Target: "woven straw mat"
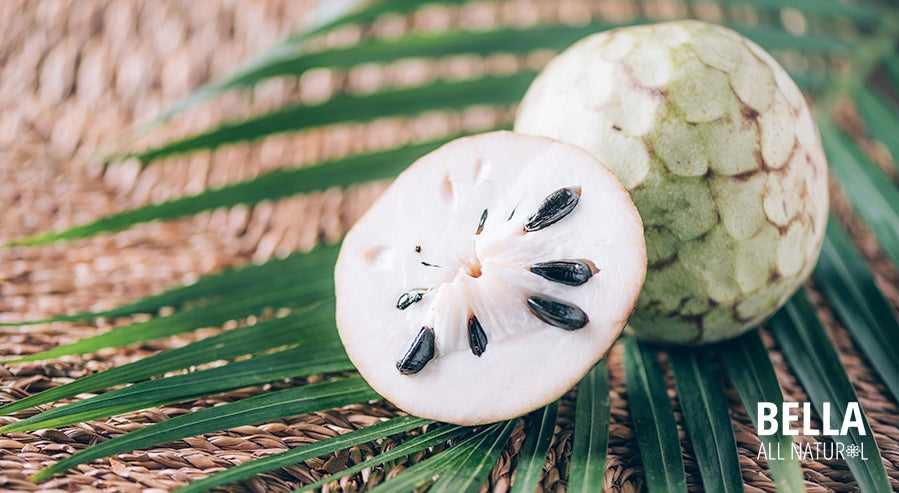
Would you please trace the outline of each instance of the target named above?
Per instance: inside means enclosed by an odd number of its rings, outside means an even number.
[[[273,44],[305,22],[311,1],[106,1],[84,2],[3,0],[0,9],[0,242],[84,222],[112,212],[240,180],[275,167],[301,165],[336,156],[433,138],[455,132],[475,132],[511,118],[512,108],[467,110],[456,113],[315,130],[159,162],[143,170],[131,161],[103,169],[88,158],[116,142],[124,130],[158,112],[203,82],[227,73],[237,62]],[[195,280],[204,274],[337,240],[384,188],[383,182],[246,207],[215,211],[173,222],[143,225],[124,232],[45,247],[0,249],[0,321],[15,321],[110,307]],[[25,480],[29,473],[102,440],[195,410],[316,379],[293,380],[57,429],[0,435],[0,489],[12,491],[166,491],[228,467],[377,422],[398,412],[384,402],[298,416],[195,437],[82,465],[37,486]],[[384,67],[367,66],[341,74],[316,69],[295,80],[268,81],[248,93],[232,94],[202,106],[145,138],[147,144],[195,132],[216,122],[268,109],[287,102],[322,100],[338,87],[365,92],[383,85],[415,84],[433,77],[463,77],[486,71],[501,72],[546,62],[547,53],[527,57],[455,58],[433,67],[415,60]],[[0,365],[0,401],[13,400],[216,333],[218,327],[143,345],[44,362]],[[894,488],[899,489],[899,409],[834,316],[812,290],[813,297],[849,371],[878,442]],[[388,37],[409,29],[438,30],[455,22],[476,27],[502,21],[527,24],[540,16],[564,21],[567,15],[602,15],[576,2],[530,4],[519,0],[509,8],[478,4],[458,12],[433,9],[408,21],[389,18],[378,22],[369,34]],[[610,355],[612,421],[606,485],[609,490],[643,490],[644,478],[628,410],[620,345]],[[279,470],[230,487],[236,491],[288,491],[371,456],[397,443],[395,437]],[[86,323],[0,328],[0,355],[33,353],[127,323],[132,319]],[[764,459],[757,460],[759,440],[735,393],[727,391],[747,491],[775,491]],[[570,391],[563,402],[541,485],[548,491],[564,491],[571,443],[574,393]],[[840,200],[833,207],[849,225],[893,303],[899,302],[897,274]],[[809,491],[850,491],[858,488],[844,462],[806,460],[802,464]],[[423,457],[419,454],[333,483],[327,491],[354,491],[373,486]],[[519,424],[484,490],[507,491],[525,434]],[[787,400],[805,402],[807,398],[775,348],[771,351]],[[699,474],[671,384],[671,395],[680,427],[689,487],[700,488]],[[353,43],[361,32],[345,29],[318,42],[335,45]],[[634,7],[626,2],[601,3],[611,16],[634,15]],[[3,424],[35,413],[31,410],[0,418]]]

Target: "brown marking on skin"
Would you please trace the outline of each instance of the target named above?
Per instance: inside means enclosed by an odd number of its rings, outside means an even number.
[[[652,158],[655,154],[655,151],[653,146],[651,142],[644,137],[645,138],[641,138],[641,141],[644,145],[647,151],[648,157]],[[663,168],[667,171],[667,167]],[[669,174],[670,176],[670,171]]]
[[[732,179],[739,182],[746,182],[755,175],[764,171],[758,167],[757,169],[751,170],[733,175],[728,175],[728,178]],[[759,155],[758,159],[761,159]],[[754,151],[757,153],[759,151]]]
[[[675,312],[681,312],[689,301],[690,301],[691,297],[690,296],[686,296],[680,299],[677,307],[675,308]]]
[[[805,156],[808,167],[810,167],[814,176],[814,179],[817,180],[819,176],[819,172],[818,165],[812,159],[811,155],[806,151]],[[798,138],[797,140],[797,146],[798,144]]]
[[[756,161],[758,165],[758,169],[765,170],[770,169],[761,151],[761,140],[759,136],[759,143],[757,148],[753,150],[753,156]]]
[[[773,273],[769,277],[766,282],[766,285],[770,287],[777,283],[783,278],[782,274],[777,271],[776,266],[775,269]]]
[[[784,225],[779,225],[775,223],[766,215],[766,221],[777,229],[781,237],[786,235],[789,229],[795,221],[804,224],[806,223],[802,220],[804,215],[800,212],[791,217],[789,221]]]
[[[648,93],[652,97],[663,101],[667,101],[667,94],[666,90],[660,87],[652,87],[643,85],[633,74],[633,68],[627,63],[623,61],[619,61],[618,64],[621,68],[628,82],[628,85],[634,89]]]
[[[755,121],[759,118],[760,114],[758,111],[752,108],[744,103],[740,110],[742,115],[745,120]]]
[[[651,310],[658,312],[657,308],[662,304],[659,300],[650,300],[646,305],[646,309]]]
[[[790,152],[785,161],[784,165],[779,168],[770,167],[767,163],[762,160],[763,167],[766,172],[779,175],[786,175],[791,167],[796,151],[801,148],[797,137],[794,137],[794,142]],[[806,157],[808,161],[808,156],[806,153]],[[760,146],[759,151],[760,153]]]
[[[660,270],[674,263],[678,260],[678,252],[676,252],[672,255],[658,260],[647,266],[649,269]]]
[[[696,315],[686,316],[683,315],[679,317],[682,321],[692,324],[697,327],[697,332],[696,336],[692,339],[685,343],[685,345],[695,345],[699,343],[702,339],[704,332],[703,320],[700,315]]]

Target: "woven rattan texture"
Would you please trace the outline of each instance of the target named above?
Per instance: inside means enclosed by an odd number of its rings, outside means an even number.
[[[121,132],[181,97],[202,82],[226,73],[235,63],[272,44],[304,22],[311,1],[111,1],[81,2],[4,0],[0,10],[0,241],[86,221],[110,212],[246,178],[270,168],[293,165],[458,131],[475,131],[510,117],[510,110],[472,110],[450,115],[427,115],[412,121],[389,120],[306,132],[165,161],[143,170],[134,163],[117,164],[105,171],[91,163],[90,157],[115,141]],[[141,226],[129,231],[47,247],[0,250],[0,321],[12,321],[112,306],[191,281],[208,272],[336,240],[384,188],[383,182],[270,203],[213,212],[174,222]],[[305,383],[299,379],[53,430],[0,435],[0,490],[89,491],[96,489],[131,491],[168,490],[232,465],[308,443],[396,414],[388,404],[365,405],[295,417],[191,438],[81,466],[38,486],[24,479],[43,466],[94,443],[184,413],[277,388]],[[248,94],[231,95],[205,105],[146,139],[152,141],[189,133],[213,122],[293,101],[322,99],[338,86],[364,91],[383,84],[410,84],[433,77],[461,77],[484,71],[505,71],[545,61],[546,53],[527,58],[453,59],[437,68],[410,61],[384,68],[367,67],[343,75],[314,70],[298,80],[267,82]],[[205,329],[196,333],[134,347],[48,362],[0,366],[0,400],[16,399],[196,339],[219,329]],[[899,408],[819,297],[815,297],[872,425],[894,488],[899,489]],[[412,24],[389,19],[374,26],[374,34],[387,36],[404,29],[438,29],[452,21],[478,26],[502,20],[526,25],[542,17],[570,18],[592,13],[579,2],[519,2],[497,9],[479,4],[451,15],[438,11],[416,17]],[[612,420],[606,488],[616,491],[643,490],[640,460],[628,412],[620,345],[610,355]],[[231,488],[238,491],[288,491],[393,446],[393,438],[263,475]],[[67,324],[0,329],[0,353],[28,354],[74,340],[128,321],[104,321],[100,326]],[[759,441],[734,392],[727,390],[747,491],[775,491],[764,460],[757,460]],[[546,491],[564,491],[573,425],[573,391],[564,400],[542,483]],[[809,491],[850,491],[858,489],[842,461],[806,461],[802,463]],[[839,200],[834,206],[851,228],[894,304],[899,302],[899,278]],[[419,454],[346,479],[330,490],[356,491],[377,483],[423,457]],[[485,488],[507,491],[524,434],[519,425]],[[776,349],[771,354],[788,401],[807,400]],[[698,470],[678,412],[689,486],[699,487]],[[620,17],[634,14],[634,5],[603,1],[600,14]],[[349,28],[323,41],[330,44],[352,43],[360,33]],[[684,15],[682,8],[649,3],[654,15]],[[34,412],[28,410],[0,420],[3,424]]]

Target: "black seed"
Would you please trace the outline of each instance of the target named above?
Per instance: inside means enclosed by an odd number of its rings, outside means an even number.
[[[540,296],[533,296],[527,299],[527,303],[530,310],[540,319],[549,324],[567,330],[575,330],[581,328],[587,324],[588,318],[585,312],[576,306],[560,301]]]
[[[421,247],[420,245],[416,245],[415,248],[415,252],[420,253],[421,251]]]
[[[399,298],[396,304],[396,307],[401,310],[404,310],[413,304],[421,300],[423,296],[427,291],[423,289],[414,289],[402,294]]]
[[[469,343],[472,353],[477,356],[481,356],[484,352],[488,341],[484,330],[475,316],[470,316],[468,323],[468,329]]]
[[[518,207],[514,208],[507,219],[507,221],[511,220],[515,213],[517,209],[517,208]]]
[[[529,217],[525,227],[525,232],[533,232],[544,228],[553,224],[567,216],[576,206],[580,197],[580,187],[569,187],[557,190],[548,196],[540,205],[535,213]]]
[[[478,227],[476,231],[476,235],[479,235],[482,231],[484,227],[484,225],[488,215],[488,212],[486,208],[481,215]]]
[[[588,264],[581,260],[561,260],[535,264],[530,267],[530,271],[548,280],[572,286],[578,286],[583,284],[589,280],[593,274],[592,270]]]
[[[396,366],[400,373],[407,375],[415,374],[422,370],[434,356],[435,352],[435,337],[434,330],[429,327],[423,326],[419,332],[409,343],[408,348],[400,359],[396,362]]]
[[[432,267],[441,268],[441,266],[422,261],[421,264],[427,267]]]

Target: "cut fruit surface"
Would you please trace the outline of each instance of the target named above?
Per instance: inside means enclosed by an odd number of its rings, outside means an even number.
[[[641,220],[623,185],[585,150],[549,139],[500,131],[456,140],[427,155],[405,170],[345,237],[335,270],[338,330],[348,355],[370,385],[393,404],[417,416],[469,426],[518,416],[560,397],[603,357],[619,335],[638,298],[647,265]]]

